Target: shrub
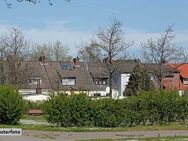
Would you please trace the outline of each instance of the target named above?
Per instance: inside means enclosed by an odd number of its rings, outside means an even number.
[[[124,107],[122,103],[124,102],[120,100],[104,99],[102,99],[100,100],[93,101],[93,103],[92,108],[94,113],[93,115],[94,125],[100,127],[116,127],[122,124],[122,121],[125,117]]]
[[[162,123],[166,123],[167,124],[171,122],[184,122],[187,117],[188,113],[188,96],[184,96],[180,97],[177,91],[153,91],[147,92],[141,91],[139,96],[132,96],[122,100],[105,99],[93,100],[86,96],[81,94],[82,95],[67,96],[60,94],[56,96],[52,94],[51,99],[46,102],[45,106],[45,110],[48,116],[47,119],[49,122],[57,125],[66,127],[69,126],[84,126],[107,127],[129,126],[144,125],[152,125]]]
[[[15,87],[8,85],[4,85],[0,86],[0,123],[7,124],[17,124],[19,121],[21,117],[23,110],[23,101],[21,96],[19,92],[15,88]]]
[[[52,95],[50,99],[45,103],[45,112],[48,114],[47,119],[50,122],[59,126],[65,126],[63,127],[72,126],[91,126],[92,124],[92,120],[89,118],[93,117],[89,114],[92,114],[92,111],[90,106],[90,102],[91,102],[90,98],[85,96],[81,94],[80,95],[66,96],[63,94],[59,94],[56,96]]]

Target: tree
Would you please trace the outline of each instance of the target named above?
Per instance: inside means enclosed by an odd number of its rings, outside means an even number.
[[[0,123],[3,124],[18,124],[22,114],[23,110],[23,102],[22,97],[18,91],[15,87],[8,85],[1,85],[0,88],[0,119]]]
[[[48,60],[53,61],[68,61],[72,59],[72,58],[69,54],[69,48],[65,47],[60,41],[56,41],[55,43],[50,43],[41,45],[37,45],[36,49],[33,52],[31,58],[34,60],[38,60],[41,55],[45,55],[48,59]]]
[[[126,87],[124,91],[124,96],[129,96],[138,95],[140,91],[149,91],[154,89],[154,86],[153,81],[152,81],[150,76],[146,68],[141,68],[140,64],[137,64],[133,70],[133,71],[129,79],[128,85]]]
[[[37,46],[36,44],[36,47],[33,51],[31,56],[32,60],[34,60],[38,61],[40,56],[41,56],[45,55],[48,59],[49,60],[53,60],[52,57],[52,49],[51,44],[41,44],[43,45],[38,44]]]
[[[5,36],[1,36],[0,49],[1,53],[1,65],[0,63],[1,69],[1,74],[2,72],[1,79],[1,84],[7,83],[15,85],[18,89],[21,85],[21,84],[26,82],[28,78],[27,77],[31,70],[32,70],[29,66],[26,61],[30,55],[30,51],[29,44],[25,39],[23,34],[18,28],[12,27],[9,29],[9,33]]]
[[[21,2],[28,2],[34,4],[40,3],[40,0],[16,0],[14,1]],[[12,3],[7,0],[4,0],[4,1],[8,8],[11,8],[12,7]],[[51,5],[53,5],[53,0],[48,0],[49,5],[53,6]],[[66,2],[70,2],[70,0],[65,0]]]
[[[154,77],[158,83],[161,90],[162,88],[163,90],[163,82],[162,82],[166,72],[165,73],[166,63],[169,62],[176,62],[178,59],[183,57],[184,53],[183,49],[176,46],[174,42],[175,35],[173,33],[173,26],[169,26],[165,31],[164,33],[161,33],[161,37],[155,40],[149,39],[146,43],[142,45],[143,49],[144,49],[143,58],[145,62],[147,67]]]
[[[151,91],[155,89],[153,80],[151,80],[151,76],[148,71],[146,67],[145,66],[142,70],[141,68],[141,77],[142,75],[140,87],[142,91]]]
[[[102,57],[101,52],[101,50],[95,42],[91,42],[90,44],[85,46],[84,48],[80,48],[80,50],[78,52],[78,57],[82,59],[81,60],[85,61],[86,62],[92,61],[95,60],[101,60],[101,55]]]
[[[72,58],[69,54],[69,48],[68,48],[63,45],[62,44],[60,41],[56,41],[53,45],[52,50],[53,57],[55,60],[56,61],[65,61],[72,60]]]
[[[134,43],[130,42],[125,42],[125,39],[123,35],[122,26],[121,22],[115,19],[113,19],[110,26],[106,28],[100,28],[97,33],[96,36],[97,37],[96,40],[92,40],[92,44],[95,44],[96,48],[100,50],[101,52],[101,57],[98,57],[104,59],[104,64],[107,69],[107,74],[109,78],[109,84],[110,91],[109,93],[111,98],[112,96],[112,83],[113,75],[116,70],[118,70],[120,63],[118,63],[118,61],[114,61],[117,60],[122,60],[126,58],[126,57],[125,53],[127,48],[131,46]],[[92,50],[86,50],[91,57],[95,57],[95,54],[93,54]],[[98,58],[93,58],[96,59]],[[97,60],[100,61],[102,60]],[[122,61],[119,61],[120,62]]]

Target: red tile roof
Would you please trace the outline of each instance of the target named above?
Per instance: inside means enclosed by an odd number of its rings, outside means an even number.
[[[180,73],[181,77],[186,78],[188,78],[188,63],[184,63],[186,64],[170,64],[168,65],[180,71]]]

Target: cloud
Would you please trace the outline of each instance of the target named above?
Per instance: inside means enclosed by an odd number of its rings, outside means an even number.
[[[148,32],[144,30],[128,29],[126,29],[124,30],[128,32],[125,32],[125,36],[128,41],[130,41],[128,40],[134,41],[134,45],[129,49],[129,52],[133,54],[135,56],[140,56],[140,55],[142,51],[142,49],[141,44],[142,44],[147,41],[147,40],[153,38],[151,39],[155,39],[154,40],[159,38],[161,34],[162,33],[156,32]],[[174,32],[175,35],[174,42],[175,43],[177,47],[181,47],[185,49],[184,50],[188,53],[188,29],[184,29],[186,30],[179,30]]]
[[[22,31],[27,39],[34,43],[45,43],[54,42],[58,40],[62,42],[62,43],[70,48],[70,53],[75,56],[77,54],[77,50],[78,50],[76,46],[80,44],[83,41],[87,41],[90,39],[91,35],[91,33],[78,31],[73,31],[68,28],[67,29],[64,25],[64,22],[56,22],[52,23],[50,22],[43,26],[43,28],[34,28],[36,27],[30,28],[23,28],[18,26],[0,22],[0,33],[6,33],[8,28],[12,27],[19,27]]]
[[[57,40],[61,41],[63,44],[67,45],[70,49],[70,53],[75,56],[77,55],[77,50],[78,50],[76,46],[82,43],[83,42],[88,41],[92,38],[92,34],[94,33],[88,32],[71,30],[70,28],[66,27],[67,22],[61,21],[59,21],[55,22],[46,22],[42,28],[32,27],[34,28],[26,28],[20,27],[20,28],[24,33],[27,39],[28,39],[33,42],[38,43],[43,43],[54,42]],[[131,52],[135,52],[135,56],[138,55],[140,50],[141,44],[151,38],[155,39],[159,37],[161,33],[155,32],[148,32],[144,30],[136,29],[130,29],[128,28],[124,30],[126,40],[129,41],[134,41],[134,45],[130,50]],[[179,31],[175,31],[176,38],[175,39],[176,44],[179,46],[186,48],[188,44],[188,29],[187,29]],[[2,33],[7,32],[7,28],[11,27],[12,26],[18,26],[9,24],[8,23],[7,21],[0,21],[0,33]]]

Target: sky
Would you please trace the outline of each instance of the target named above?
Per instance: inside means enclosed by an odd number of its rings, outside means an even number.
[[[23,32],[28,40],[37,43],[43,43],[54,42],[57,40],[61,41],[63,44],[70,48],[71,55],[76,56],[78,48],[84,43],[92,39],[94,35],[101,26],[101,28],[109,26],[110,22],[114,17],[123,23],[123,30],[126,41],[134,41],[134,44],[130,50],[133,56],[137,56],[141,49],[141,44],[151,38],[155,39],[160,36],[160,33],[164,31],[168,25],[174,25],[174,32],[176,36],[175,40],[177,47],[182,47],[186,50],[188,50],[188,19],[187,21],[188,13],[188,0],[72,0],[69,2],[62,0],[50,0],[53,2],[53,6],[48,5],[48,0],[40,0],[40,4],[32,4],[25,2],[20,3],[15,0],[7,0],[7,2],[12,2],[12,8],[7,8],[6,4],[1,0],[0,3],[0,34],[4,34],[10,26],[14,26],[19,27]]]

